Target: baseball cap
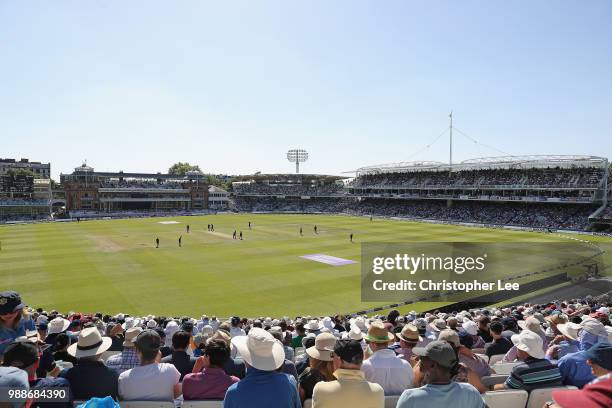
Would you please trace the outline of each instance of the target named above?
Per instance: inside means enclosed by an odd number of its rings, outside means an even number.
[[[420,347],[416,347],[412,349],[413,354],[423,357],[426,357],[432,360],[441,366],[447,368],[453,368],[457,363],[457,356],[451,345],[446,341],[441,341],[437,340],[427,344],[424,348]]]
[[[27,341],[19,341],[9,344],[5,350],[3,357],[3,366],[12,366],[24,369],[35,363],[39,358],[38,348],[34,343]]]
[[[146,351],[157,351],[161,346],[161,339],[159,335],[155,330],[148,329],[141,332],[136,338],[137,339],[133,342],[138,349]]]
[[[5,291],[0,293],[0,315],[8,314],[20,309],[21,309],[25,306],[22,302],[20,295],[14,291]]]
[[[612,343],[600,342],[591,347],[586,353],[586,357],[593,362],[598,365],[607,370],[612,370]]]
[[[349,363],[354,364],[358,364],[362,362],[363,356],[363,350],[360,342],[356,340],[338,340],[334,347],[334,354],[338,356],[342,360]]]

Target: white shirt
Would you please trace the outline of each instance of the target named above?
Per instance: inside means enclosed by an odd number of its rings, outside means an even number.
[[[155,363],[142,366],[138,366],[124,372],[119,375],[119,394],[122,400],[147,400],[174,401],[174,386],[179,383],[180,374],[173,364],[163,363]]]
[[[246,333],[242,328],[234,326],[233,325],[230,329],[230,333],[231,337],[244,336],[246,335]]]
[[[399,395],[405,390],[413,387],[413,380],[414,376],[412,368],[408,362],[399,358],[393,350],[387,349],[383,349],[375,352],[371,357],[364,361],[361,370],[364,374],[367,381],[373,382],[382,386],[386,395]]]

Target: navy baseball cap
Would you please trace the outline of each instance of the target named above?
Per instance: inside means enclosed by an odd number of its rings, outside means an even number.
[[[20,295],[16,292],[12,291],[6,291],[4,292],[0,292],[0,315],[8,314],[20,309],[21,309],[25,306],[22,302]]]
[[[598,365],[607,370],[612,370],[612,343],[600,342],[591,347],[586,353],[586,357],[594,363]]]
[[[24,369],[35,363],[39,358],[39,354],[37,346],[33,343],[28,341],[15,341],[6,347],[3,357],[3,366],[12,366]]]

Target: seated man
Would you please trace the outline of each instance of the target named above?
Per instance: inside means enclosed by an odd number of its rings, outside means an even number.
[[[338,340],[334,348],[333,359],[334,375],[337,380],[328,382],[318,382],[313,389],[312,408],[345,407],[358,408],[362,407],[373,408],[384,408],[384,390],[380,385],[366,380],[361,369],[363,358],[363,351],[360,342],[355,340]]]
[[[118,374],[113,370],[106,366],[101,359],[102,354],[109,349],[113,341],[108,337],[101,337],[97,328],[84,328],[79,334],[77,343],[71,345],[68,349],[68,353],[78,360],[75,366],[61,372],[60,376],[68,380],[73,391],[75,399],[80,400],[87,400],[93,397],[101,397],[110,396],[118,400]]]
[[[119,375],[119,394],[122,400],[128,400],[171,401],[181,395],[180,374],[174,365],[166,363],[158,363],[161,356],[160,350],[161,344],[161,339],[158,333],[153,330],[147,329],[140,333],[135,340],[135,346],[140,363],[140,365],[124,372]]]
[[[545,354],[543,350],[543,342],[540,336],[532,331],[524,330],[520,334],[512,336],[512,341],[517,349],[517,357],[522,363],[515,366],[505,383],[494,385],[494,390],[513,389],[522,389],[529,392],[534,389],[561,386],[561,374],[558,367],[554,364],[545,359]]]
[[[187,353],[187,349],[189,346],[191,335],[187,332],[182,330],[173,334],[172,339],[172,354],[161,359],[161,363],[169,363],[174,365],[181,374],[180,380],[181,382],[185,375],[191,373],[196,362],[196,358],[192,357]]]
[[[511,341],[507,337],[502,336],[503,328],[502,324],[498,321],[494,321],[490,323],[489,329],[493,340],[492,343],[485,347],[485,353],[489,358],[493,355],[505,354],[511,349],[513,345]]]
[[[277,340],[269,333],[263,329],[255,327],[251,329],[246,336],[240,335],[233,337],[231,341],[247,365],[246,377],[228,388],[224,401],[224,408],[266,408],[270,407],[301,408],[301,403],[295,381],[289,375],[277,372],[285,360],[285,355],[282,343]]]
[[[420,366],[427,384],[419,388],[409,389],[403,392],[397,404],[397,408],[484,408],[485,406],[478,390],[468,383],[460,383],[450,380],[454,375],[459,363],[457,355],[450,343],[446,341],[434,341],[427,344],[425,348],[414,348],[413,353],[420,357]]]
[[[363,362],[361,369],[364,374],[366,380],[377,383],[383,387],[386,395],[400,395],[405,389],[413,387],[413,380],[414,376],[412,368],[409,362],[399,358],[394,351],[388,348],[389,343],[394,341],[394,335],[388,331],[380,322],[374,322],[369,327],[367,336],[365,338],[373,352],[372,356]]]
[[[112,356],[107,359],[106,364],[108,367],[114,370],[119,374],[139,365],[139,362],[134,345],[134,341],[138,335],[142,332],[142,328],[138,327],[132,327],[125,332],[125,337],[123,343],[123,349],[121,353]]]
[[[223,400],[228,387],[239,381],[239,378],[232,376],[226,374],[223,368],[226,360],[230,358],[230,350],[227,344],[221,339],[209,339],[206,344],[203,350],[203,355],[197,361],[193,369],[193,373],[185,375],[182,386],[183,394],[183,398],[187,400],[214,399]]]

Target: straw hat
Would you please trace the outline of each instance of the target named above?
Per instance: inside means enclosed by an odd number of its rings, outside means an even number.
[[[446,324],[445,320],[441,319],[435,319],[430,326],[435,331],[440,331],[446,329]]]
[[[318,335],[315,339],[315,346],[306,349],[306,353],[311,357],[321,361],[333,361],[333,353],[334,347],[336,343],[336,338],[333,334],[329,333],[323,333]]]
[[[283,364],[285,357],[284,346],[265,330],[260,328],[252,328],[249,332],[247,336],[239,336],[232,338],[231,342],[236,348],[243,359],[251,366],[257,369],[265,371],[274,371]]]
[[[112,339],[108,337],[102,337],[97,329],[93,327],[82,329],[79,335],[77,343],[73,344],[67,348],[68,353],[74,357],[79,358],[99,355],[110,348],[112,344]]]
[[[394,335],[387,330],[381,322],[376,321],[370,324],[366,337],[365,335],[365,340],[374,343],[388,343],[394,340]]]
[[[406,324],[402,329],[400,333],[397,334],[397,337],[401,340],[411,343],[415,343],[423,340],[419,334],[418,330],[416,326],[412,324]]]
[[[125,347],[133,347],[134,345],[134,341],[138,335],[139,334],[143,331],[142,328],[138,327],[132,327],[125,332],[125,339],[123,343],[124,348]]]

